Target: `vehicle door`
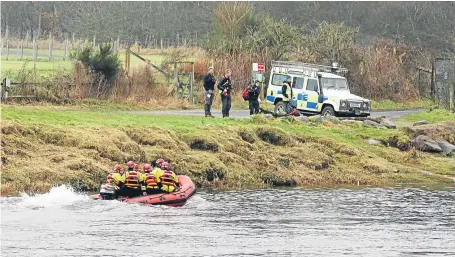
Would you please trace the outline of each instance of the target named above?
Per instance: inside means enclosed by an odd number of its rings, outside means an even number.
[[[318,80],[315,78],[307,78],[306,81],[305,85],[305,89],[303,92],[302,99],[303,109],[307,111],[317,112],[318,110],[318,103],[319,93]]]
[[[277,96],[278,97],[282,98],[282,88],[283,82],[287,79],[288,75],[284,74],[274,73],[271,77],[267,91],[267,95],[266,98],[267,102],[274,103]]]
[[[303,97],[302,98],[303,94],[305,78],[303,77],[294,77],[292,83],[292,87],[293,95],[292,97],[294,105],[296,105],[297,109],[303,109],[304,107],[304,102],[302,101]]]

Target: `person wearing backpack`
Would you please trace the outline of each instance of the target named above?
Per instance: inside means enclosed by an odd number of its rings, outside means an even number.
[[[229,117],[229,113],[231,106],[231,94],[232,88],[231,77],[232,73],[230,69],[228,69],[225,73],[225,75],[221,77],[218,83],[218,87],[222,102],[222,112],[223,118],[228,117]]]
[[[250,115],[257,114],[259,113],[259,96],[261,92],[261,88],[257,79],[255,82],[255,83],[247,87],[248,97],[249,105]]]

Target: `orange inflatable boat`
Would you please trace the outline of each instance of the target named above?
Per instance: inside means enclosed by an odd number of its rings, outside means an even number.
[[[121,197],[117,198],[111,197],[106,197],[106,195],[114,195],[114,191],[106,191],[105,189],[99,194],[92,196],[92,199],[97,200],[116,200],[125,202],[130,203],[135,203],[155,205],[180,206],[184,205],[191,196],[196,193],[196,188],[194,184],[188,176],[182,175],[178,175],[179,182],[180,186],[180,190],[170,193],[163,193],[148,195],[134,197],[130,198],[126,197]]]

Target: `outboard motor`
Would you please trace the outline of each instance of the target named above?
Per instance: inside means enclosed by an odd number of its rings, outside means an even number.
[[[105,184],[101,186],[100,192],[100,196],[101,196],[103,200],[114,200],[115,198],[115,190],[113,186],[109,184]]]

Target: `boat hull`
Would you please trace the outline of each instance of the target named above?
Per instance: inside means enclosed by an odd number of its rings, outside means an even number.
[[[120,197],[114,200],[116,200],[128,203],[134,203],[154,205],[161,205],[172,206],[176,207],[184,205],[189,198],[196,193],[196,188],[194,184],[188,176],[182,175],[177,175],[181,186],[179,191],[174,192],[170,193],[161,193],[157,194],[134,197],[130,198],[124,197]],[[92,199],[97,200],[104,200],[100,194],[92,196]]]

